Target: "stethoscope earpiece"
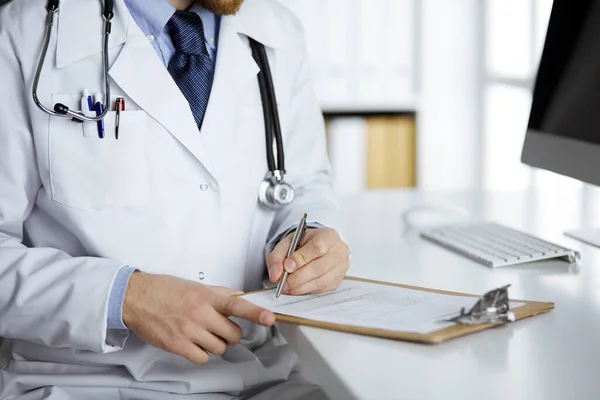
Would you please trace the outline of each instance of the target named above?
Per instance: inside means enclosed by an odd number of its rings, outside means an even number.
[[[69,111],[69,108],[65,105],[61,103],[57,103],[54,107],[54,111],[58,114],[63,115],[67,115]]]

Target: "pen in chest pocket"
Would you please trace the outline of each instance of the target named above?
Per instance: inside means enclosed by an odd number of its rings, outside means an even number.
[[[100,93],[96,93],[94,96],[94,101],[96,114],[97,116],[101,115],[104,111],[103,106],[104,100],[104,96]],[[104,138],[104,121],[102,120],[98,120],[100,121],[97,121],[98,133],[100,139]]]
[[[81,100],[81,111],[86,117],[91,117],[95,116],[94,108],[93,103],[92,97],[87,89],[83,89],[83,94]],[[83,132],[85,137],[89,137],[89,130],[84,127]],[[90,124],[89,123],[84,124]]]
[[[121,111],[125,111],[125,101],[124,99],[120,97],[116,99],[115,106],[116,115],[115,118],[115,139],[117,139],[118,141],[119,135],[119,131],[120,119]]]

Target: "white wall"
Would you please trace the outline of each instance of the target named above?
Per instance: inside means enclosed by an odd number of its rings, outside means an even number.
[[[481,145],[481,99],[482,47],[479,26],[481,19],[480,1],[476,0],[420,0],[421,27],[418,44],[420,51],[419,65],[418,126],[418,180],[420,188],[435,190],[459,190],[479,187],[481,183],[480,153]]]
[[[421,0],[278,0],[297,15],[304,27],[311,64],[312,77],[317,97],[325,111],[368,110],[402,109],[407,106],[413,109],[414,93],[414,7]]]

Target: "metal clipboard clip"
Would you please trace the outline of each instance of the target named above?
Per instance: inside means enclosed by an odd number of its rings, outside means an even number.
[[[515,321],[515,315],[510,310],[508,291],[509,284],[505,286],[485,293],[469,311],[465,313],[465,308],[462,308],[459,315],[446,321],[464,325],[495,324],[503,324]]]

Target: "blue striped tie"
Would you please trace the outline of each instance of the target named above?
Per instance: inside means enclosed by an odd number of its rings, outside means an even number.
[[[192,112],[199,129],[201,126],[208,103],[214,74],[214,62],[210,57],[206,48],[203,24],[201,19],[196,13],[177,11],[167,24],[172,41],[176,50],[168,65],[168,70],[189,103]]]

